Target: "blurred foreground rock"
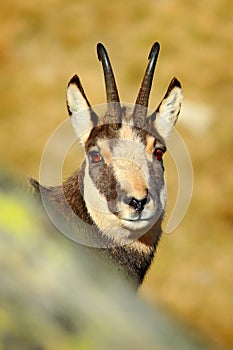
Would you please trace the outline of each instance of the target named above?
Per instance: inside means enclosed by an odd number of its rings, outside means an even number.
[[[79,246],[63,236],[52,227],[40,206],[31,195],[19,190],[9,178],[1,174],[0,191],[0,344],[0,350],[61,350],[84,349],[160,349],[183,349],[188,350],[207,349],[207,347],[189,334],[186,329],[159,309],[155,310],[141,301],[124,281],[119,280],[111,269],[84,256]]]

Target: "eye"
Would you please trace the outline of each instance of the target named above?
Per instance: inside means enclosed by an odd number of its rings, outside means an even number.
[[[92,163],[98,163],[103,161],[103,158],[99,152],[95,151],[91,151],[90,153],[89,151],[89,155]]]
[[[153,154],[156,159],[156,160],[161,161],[164,153],[165,151],[164,149],[160,148],[156,148],[153,153]]]

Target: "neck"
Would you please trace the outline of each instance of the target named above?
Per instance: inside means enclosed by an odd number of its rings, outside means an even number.
[[[161,229],[162,215],[152,228],[148,232],[138,239],[126,245],[115,246],[111,245],[110,248],[87,248],[91,251],[95,250],[95,252],[109,262],[113,262],[113,263],[118,271],[137,286],[141,284],[146,273],[150,266],[153,259],[157,244],[161,234]],[[42,188],[42,191],[46,191],[46,195],[52,206],[56,207],[60,216],[62,216],[66,222],[72,223],[72,218],[67,218],[67,214],[64,210],[65,205],[64,201],[67,201],[72,211],[74,217],[78,216],[82,221],[94,227],[95,225],[91,217],[88,212],[82,195],[83,191],[82,184],[83,184],[84,164],[80,169],[80,170],[74,173],[62,186],[49,188],[49,189]],[[102,232],[96,229],[95,231],[100,241],[106,240]]]

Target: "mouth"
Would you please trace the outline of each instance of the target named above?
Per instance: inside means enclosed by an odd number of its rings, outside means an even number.
[[[139,216],[131,218],[123,218],[125,217],[120,218],[120,219],[122,226],[131,230],[137,230],[146,229],[150,227],[154,224],[155,220],[154,221],[154,216],[146,217],[147,218],[142,218],[140,214]]]
[[[123,228],[124,227],[133,231],[136,230],[146,229],[146,231],[148,227],[152,227],[154,224],[158,219],[160,215],[158,214],[160,214],[156,208],[153,208],[153,210],[151,210],[133,211],[125,210],[125,207],[124,209],[119,211],[115,214],[118,218],[120,220],[120,224]]]
[[[122,215],[122,216],[118,214],[120,220],[125,221],[134,222],[149,221],[153,220],[155,217],[155,213],[147,213],[139,212],[141,213],[136,213],[129,215]]]
[[[143,218],[139,217],[137,218],[120,218],[121,221],[132,222],[136,222],[134,223],[139,222],[143,222],[147,221],[147,222],[153,217],[147,218]]]

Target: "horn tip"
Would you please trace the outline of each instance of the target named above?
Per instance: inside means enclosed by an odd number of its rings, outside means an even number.
[[[148,58],[149,60],[154,56],[158,56],[160,49],[160,44],[157,42],[155,42],[152,47],[149,54]]]
[[[106,50],[103,44],[99,42],[97,45],[97,55],[100,62],[102,60],[102,56],[103,52],[105,55],[106,51]]]

